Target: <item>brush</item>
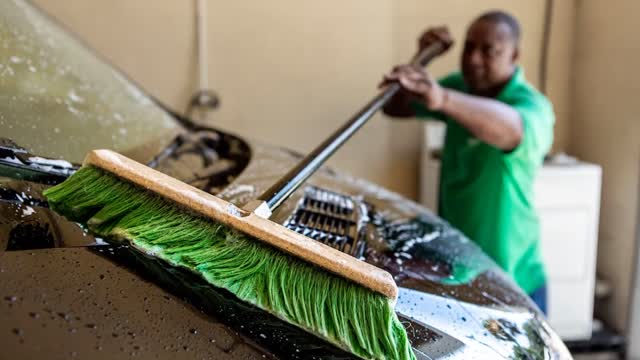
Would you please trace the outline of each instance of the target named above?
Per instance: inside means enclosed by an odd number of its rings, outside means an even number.
[[[261,196],[241,208],[109,150],[94,150],[87,155],[81,168],[62,183],[48,189],[44,193],[52,209],[72,220],[85,224],[92,233],[118,243],[124,243],[175,266],[185,268],[199,275],[214,286],[226,289],[242,300],[261,308],[360,357],[368,359],[415,359],[405,330],[393,310],[398,291],[392,276],[387,272],[268,220],[274,210],[312,174],[377,111],[400,90],[399,84],[391,84]],[[412,62],[424,65],[444,50],[446,44],[435,44],[420,53]]]

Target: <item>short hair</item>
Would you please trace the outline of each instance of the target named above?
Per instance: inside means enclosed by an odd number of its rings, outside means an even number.
[[[482,21],[490,22],[496,24],[501,23],[507,25],[510,31],[514,41],[517,45],[519,43],[521,35],[521,28],[519,22],[510,14],[504,11],[498,10],[494,10],[485,13],[479,16],[474,22],[474,23]]]

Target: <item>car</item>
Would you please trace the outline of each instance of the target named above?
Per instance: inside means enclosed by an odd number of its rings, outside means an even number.
[[[109,359],[125,357],[171,359],[194,358],[201,359],[347,359],[356,357],[303,330],[236,298],[228,291],[211,286],[201,278],[123,245],[114,245],[50,210],[41,191],[64,180],[78,169],[85,154],[93,148],[109,148],[235,204],[242,205],[255,198],[301,159],[302,155],[284,148],[254,141],[200,124],[169,110],[31,4],[21,0],[0,3],[0,251],[0,348],[4,357],[15,359]],[[271,220],[390,272],[400,291],[395,309],[408,334],[417,359],[569,359],[570,353],[533,303],[495,263],[459,231],[421,205],[367,181],[323,166],[275,211]]]

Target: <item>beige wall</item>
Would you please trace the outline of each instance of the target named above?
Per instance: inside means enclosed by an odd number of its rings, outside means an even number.
[[[474,16],[487,9],[504,8],[512,12],[521,20],[524,30],[524,48],[522,62],[531,81],[538,84],[544,0],[455,0],[444,2],[432,0],[320,1],[277,0],[269,2],[212,0],[208,2],[210,86],[221,94],[222,108],[213,116],[213,123],[223,129],[268,142],[284,145],[300,151],[308,151],[333,129],[351,115],[375,93],[374,87],[381,77],[393,64],[405,61],[413,53],[417,34],[430,24],[449,24],[459,43],[452,52],[433,66],[434,74],[441,75],[456,68],[465,27]],[[195,45],[193,18],[195,7],[193,1],[157,0],[119,0],[107,1],[65,0],[52,1],[34,1],[57,18],[163,102],[179,111],[184,111],[189,96],[196,88]],[[415,199],[418,189],[418,153],[420,146],[420,128],[417,122],[393,123],[378,115],[338,153],[331,163],[340,169],[367,178]],[[551,56],[549,89],[560,117],[557,128],[561,133],[568,117],[566,69],[569,61],[562,51],[571,26],[562,16],[556,19],[553,45],[557,50]],[[565,136],[556,134],[561,141]]]
[[[636,219],[640,157],[640,114],[638,110],[638,95],[640,91],[640,77],[635,71],[640,60],[640,48],[638,44],[637,15],[640,11],[640,2],[636,0],[616,0],[612,1],[584,0],[578,2],[576,22],[577,38],[575,57],[573,111],[569,149],[578,156],[603,165],[603,185],[598,256],[598,272],[614,284],[614,294],[607,307],[599,310],[620,331],[626,328],[628,315],[627,308],[633,268]]]

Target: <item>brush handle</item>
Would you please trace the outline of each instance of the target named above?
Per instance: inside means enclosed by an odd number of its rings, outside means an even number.
[[[336,151],[379,110],[395,95],[400,91],[401,87],[398,83],[393,83],[382,91],[323,142],[310,153],[285,175],[245,208],[255,211],[261,208],[261,204],[266,204],[267,209],[262,208],[260,213],[262,217],[267,217],[310,177]],[[415,65],[424,66],[446,49],[446,45],[438,42],[422,50],[419,54],[415,56],[411,63]]]

